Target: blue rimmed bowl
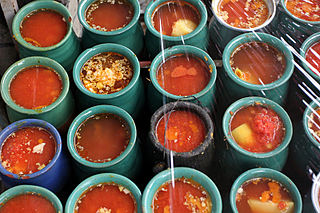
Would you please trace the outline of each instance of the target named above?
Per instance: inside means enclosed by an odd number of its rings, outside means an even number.
[[[107,43],[109,44],[101,44],[88,49],[83,52],[77,59],[74,65],[73,72],[73,79],[78,89],[76,95],[78,106],[82,110],[96,105],[103,104],[115,105],[125,110],[135,118],[138,114],[143,105],[144,101],[144,91],[143,84],[142,80],[140,76],[140,65],[137,57],[131,50],[124,46],[117,44]],[[98,54],[104,52],[113,52],[118,53],[128,58],[133,66],[133,76],[130,82],[126,87],[119,91],[111,94],[98,94],[91,92],[85,88],[81,81],[80,77],[80,73],[83,65],[87,61],[92,57]]]
[[[38,185],[56,192],[63,188],[64,185],[69,176],[69,163],[66,157],[62,151],[62,143],[60,135],[56,128],[49,123],[45,121],[36,119],[27,119],[23,120],[20,120],[13,123],[8,126],[0,132],[0,146],[2,147],[5,140],[8,136],[19,129],[26,127],[40,127],[46,130],[53,135],[56,142],[56,152],[53,158],[48,165],[39,171],[31,174],[19,175],[12,173],[7,170],[0,163],[0,169],[1,177],[3,182],[6,186],[11,187],[17,185],[27,184],[34,185]]]
[[[34,1],[29,3],[20,9],[15,16],[12,23],[12,27],[13,35],[18,44],[20,58],[24,58],[30,56],[43,56],[48,57],[58,62],[68,71],[72,71],[73,64],[80,52],[80,43],[73,30],[72,25],[72,21],[71,16],[67,8],[62,4],[58,2],[50,0],[44,0],[40,1]],[[32,12],[43,8],[47,9],[51,9],[61,14],[67,22],[68,26],[67,34],[65,36],[60,42],[52,46],[46,47],[37,47],[25,41],[22,36],[20,32],[20,26],[22,21],[28,14]]]

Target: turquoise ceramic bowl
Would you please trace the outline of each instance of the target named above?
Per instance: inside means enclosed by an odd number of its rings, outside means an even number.
[[[113,44],[110,43],[106,44],[101,44],[93,47],[84,51],[77,59],[74,65],[73,72],[73,79],[78,89],[76,97],[77,99],[78,107],[81,109],[85,109],[89,107],[101,104],[105,104],[114,105],[124,109],[135,118],[144,104],[144,91],[143,84],[142,80],[140,76],[140,67],[138,59],[134,53],[129,49],[124,46],[117,44]],[[110,94],[99,94],[93,93],[86,89],[82,83],[80,79],[80,74],[83,64],[92,57],[103,52],[115,52],[121,54],[129,59],[133,66],[133,70],[134,74],[129,84],[123,89],[118,92]]]
[[[146,32],[145,41],[148,52],[152,58],[154,57],[161,51],[165,48],[170,47],[175,45],[179,45],[183,44],[190,45],[206,50],[208,43],[208,29],[206,25],[207,23],[207,12],[206,7],[201,1],[197,0],[183,0],[189,3],[196,7],[200,14],[201,18],[200,22],[196,29],[192,32],[188,34],[181,36],[171,36],[163,35],[154,28],[152,24],[152,19],[153,13],[157,6],[169,0],[158,0],[156,1],[150,1],[145,11],[144,16],[144,20],[147,28]]]
[[[152,207],[153,203],[153,199],[155,194],[159,188],[161,186],[167,182],[172,180],[174,178],[180,178],[184,177],[189,179],[189,178],[202,185],[205,190],[209,193],[212,203],[212,213],[222,213],[222,200],[218,189],[213,181],[207,176],[201,172],[197,170],[185,167],[177,167],[173,169],[168,169],[159,173],[150,180],[143,193],[142,202],[142,208],[144,213],[153,213]]]
[[[302,58],[301,61],[302,64],[304,69],[308,72],[308,74],[318,81],[319,83],[320,81],[320,75],[318,75],[314,72],[312,70],[311,65],[309,66],[307,61],[306,60],[306,56],[307,52],[311,46],[320,41],[320,32],[313,34],[304,41],[300,49],[300,54]],[[308,82],[310,81],[306,81],[304,82]],[[315,88],[314,91],[316,91]],[[316,69],[315,71],[317,71]]]
[[[153,112],[163,105],[164,97],[165,97],[167,102],[171,102],[179,100],[188,101],[195,103],[201,103],[201,105],[213,110],[214,100],[215,90],[216,92],[215,84],[217,73],[215,64],[209,55],[204,51],[196,47],[191,46],[187,45],[180,45],[165,49],[163,52],[158,54],[152,62],[150,69],[150,77],[152,84],[149,84],[148,91],[148,105],[151,111]],[[159,84],[156,77],[158,68],[163,62],[164,59],[176,54],[189,54],[195,56],[204,61],[209,68],[211,73],[211,77],[206,87],[200,92],[190,96],[179,96],[171,94],[164,90]]]
[[[139,141],[137,137],[137,132],[135,124],[131,116],[127,112],[120,108],[115,106],[105,105],[100,105],[88,109],[79,114],[74,120],[70,126],[67,136],[67,145],[70,153],[73,159],[74,164],[80,178],[87,177],[90,175],[99,173],[104,172],[112,172],[120,174],[131,178],[136,176],[140,170],[141,162],[141,153]],[[103,163],[96,163],[88,161],[83,158],[78,154],[74,145],[74,137],[77,130],[80,124],[84,122],[87,118],[100,113],[111,113],[119,116],[125,120],[129,127],[131,134],[130,140],[128,145],[126,149],[116,158],[111,161]]]
[[[310,103],[311,104],[306,104],[306,108],[304,112],[302,120],[297,125],[296,131],[294,133],[293,143],[291,149],[292,147],[292,152],[295,158],[293,159],[297,166],[298,171],[304,174],[309,173],[307,174],[313,173],[314,176],[320,172],[320,143],[315,139],[310,131],[308,126],[308,122],[312,113],[313,113],[316,108],[320,107],[320,102],[319,104],[320,99],[317,99]]]
[[[301,19],[295,16],[287,9],[285,4],[286,0],[280,0],[279,5],[279,11],[277,21],[273,24],[275,24],[275,29],[278,29],[279,36],[283,37],[290,45],[294,47],[298,50],[300,48],[301,44],[305,39],[311,35],[320,31],[320,21],[318,21],[314,22]]]
[[[74,213],[74,209],[77,202],[80,196],[90,187],[103,183],[115,183],[123,186],[129,190],[131,192],[135,199],[137,205],[138,213],[141,213],[141,193],[139,189],[132,181],[125,177],[118,174],[110,173],[102,173],[104,174],[100,174],[92,176],[88,178],[79,184],[73,191],[69,197],[66,203],[65,209],[65,213]]]
[[[235,180],[237,181],[234,182],[230,192],[230,203],[233,213],[238,213],[236,205],[236,195],[238,190],[244,182],[256,178],[264,178],[262,177],[269,178],[275,180],[280,183],[289,191],[293,201],[295,205],[295,208],[294,213],[301,213],[302,211],[302,201],[300,193],[298,189],[292,181],[286,176],[278,171],[266,168],[256,168],[258,169],[253,169],[248,171],[244,173]]]
[[[1,95],[6,105],[8,117],[10,122],[12,122],[23,119],[28,118],[34,118],[44,120],[50,123],[60,130],[64,131],[69,122],[72,118],[74,112],[75,106],[73,97],[69,88],[69,79],[68,75],[65,70],[60,64],[53,60],[49,58],[43,57],[27,57],[15,63],[9,67],[2,77],[1,82]],[[40,65],[49,67],[53,69],[60,75],[63,85],[61,93],[57,100],[50,105],[46,107],[39,109],[26,109],[16,104],[11,98],[9,91],[11,81],[18,72],[27,67],[36,65],[36,66]]]
[[[42,187],[30,185],[21,185],[9,189],[4,192],[0,195],[0,204],[1,202],[0,208],[1,210],[1,206],[5,204],[6,202],[12,198],[17,196],[23,194],[35,193],[45,198],[51,202],[55,208],[57,213],[62,213],[63,211],[63,207],[60,201],[56,195],[50,191]]]
[[[266,3],[269,10],[269,16],[267,20],[261,25],[254,28],[247,29],[234,27],[226,23],[218,14],[218,8],[221,1],[222,0],[214,0],[216,1],[212,1],[212,4],[213,16],[210,21],[209,26],[209,30],[210,38],[213,42],[215,44],[219,47],[221,51],[223,50],[230,40],[241,34],[246,33],[254,32],[267,31],[270,27],[270,23],[274,20],[276,12],[276,1],[272,0],[265,0]]]
[[[68,71],[72,70],[73,64],[80,52],[80,44],[72,28],[72,23],[71,16],[67,8],[62,4],[55,1],[49,0],[43,0],[41,1],[34,1],[26,5],[19,10],[15,16],[12,23],[12,27],[13,35],[17,42],[19,50],[20,58],[31,56],[43,56],[48,57],[57,61]],[[23,39],[20,33],[20,27],[21,23],[26,16],[33,11],[37,10],[42,8],[51,9],[56,11],[63,15],[68,25],[68,30],[66,35],[60,42],[55,45],[48,47],[38,47],[34,46],[27,42]]]
[[[320,196],[319,198],[320,192],[320,172],[315,179],[314,178],[313,183],[311,191],[311,196],[313,207],[315,212],[320,212],[320,202],[319,200]]]
[[[78,12],[78,17],[80,22],[84,28],[82,39],[82,43],[84,48],[88,48],[98,44],[107,43],[115,43],[123,45],[132,50],[137,56],[141,51],[143,47],[143,36],[144,34],[141,26],[139,21],[140,13],[140,5],[138,0],[128,0],[132,5],[134,9],[134,15],[130,23],[124,27],[120,29],[106,32],[97,30],[91,27],[87,22],[85,18],[85,14],[87,9],[92,3],[97,0],[84,0],[80,2]]]
[[[241,98],[248,96],[259,96],[267,98],[274,101],[282,106],[284,104],[288,91],[289,84],[289,80],[292,74],[294,69],[293,56],[291,52],[285,45],[282,41],[275,37],[268,34],[262,33],[247,33],[239,36],[230,41],[224,50],[222,59],[224,72],[219,75],[221,79],[223,84],[226,85],[226,92],[230,93],[230,98],[228,98],[227,105]],[[269,84],[261,85],[252,84],[242,80],[234,73],[231,67],[230,62],[230,58],[235,49],[240,45],[246,43],[253,41],[264,42],[274,47],[284,54],[286,61],[286,67],[283,76],[279,79]]]
[[[244,171],[252,168],[261,167],[266,167],[271,168],[277,170],[281,170],[284,166],[286,162],[288,155],[289,147],[288,147],[292,137],[293,129],[292,124],[290,118],[286,112],[281,106],[270,100],[264,98],[258,97],[248,97],[239,100],[232,104],[225,112],[222,123],[222,127],[224,135],[227,141],[230,148],[224,151],[230,153],[225,161],[226,166],[231,168],[232,172],[236,175]],[[280,146],[273,150],[269,152],[265,153],[256,153],[250,152],[242,148],[233,140],[230,129],[230,124],[232,116],[236,111],[243,107],[253,105],[255,104],[258,103],[269,107],[275,111],[279,115],[283,122],[286,132],[283,141]]]

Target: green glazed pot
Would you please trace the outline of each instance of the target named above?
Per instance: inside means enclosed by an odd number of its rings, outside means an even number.
[[[311,197],[314,210],[313,212],[315,213],[316,212],[320,212],[320,203],[319,199],[320,187],[320,172],[315,179],[314,178],[313,183],[311,191]]]
[[[30,185],[19,185],[21,186],[16,186],[7,190],[0,195],[0,209],[6,202],[12,198],[17,196],[23,194],[35,193],[45,198],[51,202],[55,208],[57,213],[61,213],[63,212],[63,208],[61,203],[57,196],[49,190],[42,187]]]
[[[252,168],[261,167],[266,167],[271,168],[277,170],[281,170],[284,166],[288,157],[289,145],[292,135],[293,130],[292,125],[290,118],[286,112],[281,106],[270,100],[264,98],[258,97],[248,97],[239,100],[232,104],[226,111],[223,117],[222,126],[223,132],[226,139],[229,145],[229,149],[224,151],[229,153],[227,157],[226,156],[225,162],[226,166],[232,168],[232,172],[234,175],[238,175],[244,171]],[[233,115],[240,108],[256,104],[258,103],[271,108],[277,113],[282,120],[285,128],[285,135],[283,140],[279,147],[269,152],[265,153],[256,153],[250,152],[242,148],[233,140],[230,129],[230,123]]]
[[[148,52],[152,58],[156,56],[159,52],[168,47],[185,44],[190,45],[206,50],[208,43],[208,29],[206,25],[207,23],[207,12],[206,7],[201,1],[197,0],[183,0],[188,2],[197,8],[200,14],[201,18],[199,24],[196,29],[192,32],[188,34],[181,36],[171,36],[163,35],[154,28],[152,24],[152,17],[153,13],[157,6],[169,0],[158,0],[156,1],[150,1],[145,11],[144,18],[145,23],[147,28],[146,32],[145,41]]]
[[[95,175],[88,178],[79,184],[73,191],[69,197],[66,203],[65,209],[65,213],[75,213],[74,209],[79,198],[88,188],[99,184],[106,183],[115,183],[125,187],[126,188],[131,192],[135,199],[137,207],[137,213],[141,213],[141,193],[139,189],[132,181],[125,177],[118,174],[110,173],[103,173],[101,174]],[[120,202],[119,205],[121,205]]]
[[[235,182],[234,182],[230,192],[230,203],[233,213],[238,213],[238,211],[236,205],[236,195],[238,190],[244,182],[256,178],[269,178],[278,182],[284,186],[289,192],[294,203],[295,207],[294,213],[301,213],[302,211],[302,201],[300,193],[298,189],[292,181],[286,176],[280,172],[277,171],[272,169],[266,168],[256,168],[258,169],[254,169],[247,171],[238,177]]]
[[[306,60],[306,55],[309,48],[316,43],[320,41],[320,32],[316,33],[307,38],[303,43],[300,49],[300,56],[301,56],[300,60],[303,66],[303,67],[311,77],[319,82],[320,82],[320,75],[318,75],[314,72],[312,71],[313,67],[311,69],[311,65],[307,65],[309,64]],[[305,76],[305,82],[309,82],[311,79]],[[314,88],[313,91],[315,91],[320,90]],[[307,80],[306,79],[309,79],[309,81]],[[317,71],[316,68],[315,71]],[[312,82],[311,83],[313,86]]]
[[[203,106],[206,107],[212,111],[213,110],[214,100],[215,90],[216,92],[215,84],[217,73],[215,64],[209,55],[204,51],[196,47],[191,46],[187,45],[180,45],[165,49],[163,52],[158,54],[152,62],[150,69],[150,77],[152,84],[148,84],[148,103],[149,109],[153,112],[163,105],[164,98],[166,99],[166,103],[175,101],[179,100],[188,101],[195,103],[199,103]],[[197,57],[205,62],[211,72],[211,76],[209,81],[206,87],[200,92],[190,96],[179,96],[171,94],[164,90],[159,84],[156,77],[158,68],[163,62],[164,59],[176,54],[189,54]]]
[[[30,57],[24,58],[10,66],[7,70],[2,77],[1,82],[1,95],[6,105],[7,112],[10,123],[11,122],[27,118],[34,118],[44,120],[50,123],[60,130],[63,131],[68,127],[66,127],[71,120],[75,109],[75,105],[73,96],[69,88],[69,79],[68,75],[65,70],[60,64],[53,60],[49,58],[43,57]],[[62,81],[63,87],[60,95],[57,100],[50,105],[39,109],[27,109],[20,106],[15,103],[11,98],[9,91],[11,81],[18,72],[30,66],[36,66],[40,65],[49,67],[55,70],[60,76]]]
[[[286,99],[287,93],[288,93],[289,81],[294,69],[293,57],[291,52],[285,45],[282,41],[275,37],[268,34],[262,33],[247,33],[239,36],[230,41],[224,50],[222,59],[223,61],[223,71],[219,76],[221,79],[223,84],[226,85],[226,93],[229,93],[230,97],[224,99],[227,104],[229,104],[241,98],[248,96],[259,96],[267,98],[274,101],[279,104],[283,105]],[[230,58],[235,49],[240,45],[253,41],[264,42],[274,47],[280,51],[284,56],[286,60],[286,67],[283,76],[279,79],[269,84],[262,85],[252,84],[242,80],[234,73],[231,67],[230,62]]]
[[[269,12],[269,18],[261,25],[254,28],[247,29],[234,27],[226,23],[218,14],[218,8],[221,1],[222,0],[213,0],[212,3],[213,16],[210,21],[209,26],[209,33],[211,41],[218,46],[220,50],[223,50],[228,43],[229,41],[243,33],[247,33],[255,31],[256,32],[261,32],[268,31],[271,22],[274,20],[276,12],[276,5],[275,1],[271,0],[267,0],[265,1],[267,5]]]
[[[141,165],[142,156],[140,148],[139,140],[137,136],[137,132],[135,124],[131,116],[127,112],[120,108],[115,106],[105,105],[100,105],[88,109],[79,114],[74,120],[70,126],[67,136],[67,145],[70,153],[73,159],[73,162],[79,177],[82,178],[87,177],[93,174],[104,172],[112,172],[126,176],[131,178],[136,177],[140,169]],[[101,113],[111,113],[119,116],[124,119],[129,126],[131,135],[129,143],[126,149],[116,158],[108,162],[100,163],[96,163],[88,161],[81,157],[78,153],[74,145],[74,140],[75,134],[80,124],[90,117],[94,115]]]
[[[117,44],[113,44],[110,43],[106,44],[101,44],[93,47],[84,51],[77,59],[74,65],[73,72],[73,79],[78,89],[76,96],[78,107],[83,110],[89,107],[97,105],[102,104],[114,105],[124,109],[135,118],[136,118],[138,114],[144,103],[144,91],[143,84],[142,80],[140,76],[140,65],[138,59],[134,53],[129,49],[124,46]],[[82,83],[80,79],[80,74],[83,64],[92,57],[98,54],[104,52],[115,52],[127,57],[133,66],[133,76],[129,84],[124,88],[118,92],[110,94],[99,94],[93,93],[86,89]]]
[[[72,70],[73,64],[80,52],[80,44],[72,28],[72,23],[71,16],[67,8],[63,5],[55,1],[49,0],[44,0],[40,1],[34,1],[28,4],[21,8],[15,16],[13,20],[12,27],[13,35],[16,40],[18,44],[20,58],[31,56],[43,56],[48,57],[55,60],[59,63],[68,71]],[[25,41],[22,37],[20,33],[20,25],[24,18],[31,12],[43,8],[51,9],[58,12],[63,15],[68,25],[68,30],[66,36],[57,44],[52,46],[46,47],[37,47]]]
[[[309,104],[306,104],[306,108],[304,112],[302,120],[297,125],[296,131],[294,133],[293,144],[292,142],[291,150],[295,158],[293,159],[296,164],[297,168],[300,173],[313,175],[315,176],[320,170],[320,144],[312,135],[308,127],[308,121],[310,116],[314,110],[320,106],[319,102],[320,99],[318,99]]]
[[[285,4],[286,0],[280,0],[278,14],[277,13],[278,18],[277,18],[275,23],[274,23],[276,31],[278,31],[274,33],[278,33],[277,37],[282,37],[292,46],[299,50],[301,44],[305,39],[311,35],[320,31],[320,21],[315,22],[309,21],[304,20],[297,17],[288,11]]]
[[[138,55],[141,51],[143,47],[143,36],[144,34],[141,26],[139,21],[140,13],[140,5],[138,0],[128,0],[132,5],[134,9],[134,15],[130,23],[124,27],[120,29],[106,32],[97,30],[91,27],[87,22],[85,18],[85,13],[87,9],[92,3],[97,0],[84,0],[80,2],[78,12],[78,17],[80,22],[84,28],[82,39],[82,44],[84,48],[88,48],[98,44],[107,43],[115,43],[123,45],[131,49],[134,53]]]
[[[185,167],[177,167],[173,169],[168,169],[159,173],[150,180],[143,193],[142,200],[142,208],[144,213],[151,213],[153,212],[152,208],[154,195],[161,186],[167,182],[172,180],[173,178],[175,179],[184,177],[193,180],[198,183],[209,193],[212,203],[212,213],[222,213],[222,200],[218,189],[213,181],[207,176],[201,172],[197,170]]]

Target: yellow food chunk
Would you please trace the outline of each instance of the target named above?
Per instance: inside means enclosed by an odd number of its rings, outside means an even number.
[[[238,68],[236,68],[235,73],[240,79],[249,83],[254,84],[260,84],[259,80],[254,76],[247,72],[245,72]]]
[[[290,201],[288,201],[286,202],[287,206],[287,208],[283,210],[280,210],[277,203],[273,203],[272,201],[264,202],[258,200],[252,199],[250,199],[247,201],[253,213],[293,213],[294,211],[294,203]]]
[[[254,139],[252,130],[250,126],[246,123],[243,124],[234,129],[231,133],[233,137],[238,144],[242,146],[253,146],[254,144]]]
[[[186,19],[180,19],[173,24],[171,36],[180,36],[188,34],[192,32],[192,31],[196,29],[197,25],[193,21]]]

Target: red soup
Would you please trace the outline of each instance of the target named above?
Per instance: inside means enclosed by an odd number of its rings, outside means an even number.
[[[169,93],[175,95],[182,96],[186,96],[195,94],[199,92],[204,89],[207,85],[210,79],[211,75],[211,71],[204,61],[195,56],[183,54],[177,54],[170,57],[166,59],[164,63],[160,64],[157,71],[157,81],[162,88]]]
[[[86,11],[85,17],[88,24],[93,28],[97,30],[104,31],[112,31],[120,29],[124,27],[130,23],[133,17],[134,13],[134,9],[132,5],[126,0],[99,0],[91,4]]]
[[[47,47],[52,46],[60,42],[65,36],[67,34],[68,26],[65,19],[62,15],[55,11],[48,9],[41,9],[33,12],[27,15],[22,22],[20,28],[20,32],[24,40],[28,42],[34,46],[43,47]]]
[[[124,151],[128,145],[130,138],[130,131],[127,123],[120,117],[114,114],[107,113],[103,113],[94,115],[83,122],[79,127],[76,133],[75,138],[75,147],[79,155],[83,158],[89,161],[97,163],[101,163],[110,161],[114,159],[120,155]]]
[[[196,29],[199,24],[201,18],[198,10],[194,6],[187,2],[179,0],[175,0],[171,1],[167,1],[159,5],[154,11],[152,15],[152,23],[156,30],[161,33],[165,35],[172,36],[180,36],[185,35],[191,32]]]
[[[103,183],[95,186],[91,187],[85,192],[82,194],[76,204],[75,208],[74,213],[114,213],[112,212],[119,213],[137,213],[137,207],[136,202],[134,197],[130,191],[124,187],[115,183]]]
[[[218,14],[223,21],[232,26],[238,28],[243,28],[248,29],[257,27],[263,24],[269,17],[269,10],[267,5],[264,0],[221,0],[218,6]]]
[[[319,142],[320,142],[320,108],[316,108],[310,115],[308,119],[308,127],[310,132],[315,139]]]
[[[192,112],[186,111],[173,111],[168,113],[160,119],[157,125],[156,130],[156,134],[159,142],[164,146],[169,149],[173,151],[180,152],[188,152],[193,150],[201,144],[202,144],[205,138],[207,131],[205,126],[203,122],[198,115]]]
[[[248,151],[258,153],[264,153],[269,152],[277,148],[282,142],[284,138],[285,134],[285,128],[282,120],[276,112],[270,108],[258,104],[241,108],[237,111],[235,113],[231,119],[230,128],[233,139],[237,142],[239,146]]]
[[[55,71],[48,67],[38,66],[33,66],[24,69],[17,73],[11,81],[9,89],[10,95],[13,101],[18,105],[24,108],[29,109],[37,109],[45,107],[51,104],[59,97],[62,90],[62,81],[59,75]]]
[[[307,50],[306,57],[307,62],[309,62],[311,66],[317,70],[319,73],[320,71],[320,42],[317,42],[314,44]],[[315,72],[317,75],[319,74]],[[312,70],[311,67],[310,69]]]
[[[308,21],[320,21],[320,1],[318,0],[286,0],[285,2],[286,6],[290,13],[291,13],[298,18]]]
[[[246,43],[241,45],[236,48],[231,55],[230,60],[230,64],[233,71],[240,79],[253,84],[269,84],[281,78],[285,70],[286,66],[286,60],[284,54],[272,46],[266,43],[259,42],[253,42]]]
[[[236,203],[237,209],[239,213],[294,213],[294,203],[287,189],[276,181],[272,180],[268,178],[257,178],[245,182],[238,190],[236,196]]]
[[[174,184],[170,181],[162,185],[157,191],[154,196],[152,205],[154,213],[167,213],[171,212],[178,213],[189,213],[196,212],[207,213],[211,213],[212,207],[212,202],[209,193],[198,183],[190,179],[182,177],[183,178],[175,179]]]
[[[51,202],[45,198],[35,193],[27,193],[29,194],[24,194],[18,195],[10,199],[3,204],[0,208],[0,213],[55,213],[57,212]]]
[[[48,165],[53,158],[55,154],[56,150],[56,142],[52,134],[46,130],[42,128],[38,127],[26,127],[18,130],[10,134],[5,140],[2,145],[1,150],[1,163],[4,168],[10,172],[16,174],[20,175],[29,174],[36,172],[42,169]]]

